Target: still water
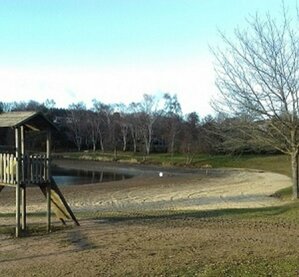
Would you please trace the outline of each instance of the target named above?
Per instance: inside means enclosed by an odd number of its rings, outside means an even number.
[[[57,167],[53,167],[52,170],[52,175],[54,179],[59,186],[68,185],[78,185],[96,183],[114,181],[123,180],[132,177],[131,175],[122,174],[122,173],[111,172],[101,171],[102,172],[96,171],[88,171],[76,169],[68,169]]]

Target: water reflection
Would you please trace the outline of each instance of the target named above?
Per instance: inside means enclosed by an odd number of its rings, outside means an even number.
[[[52,170],[52,175],[57,184],[61,186],[64,185],[78,185],[96,183],[123,180],[132,177],[131,175],[113,172],[100,171],[88,171],[76,169],[67,169],[58,167],[54,167]]]

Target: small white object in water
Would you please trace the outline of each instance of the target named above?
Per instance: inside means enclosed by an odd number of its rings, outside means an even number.
[[[159,175],[159,177],[163,177],[163,172],[160,172]]]

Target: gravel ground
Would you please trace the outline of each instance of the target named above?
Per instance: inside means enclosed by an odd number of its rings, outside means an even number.
[[[61,166],[69,168],[124,170],[135,176],[122,181],[88,185],[63,187],[62,190],[71,207],[75,212],[96,214],[101,213],[119,212],[137,214],[150,211],[157,212],[156,216],[147,218],[140,217],[123,219],[102,219],[93,216],[78,218],[82,226],[58,231],[48,235],[29,236],[23,239],[14,239],[8,235],[0,235],[0,276],[171,276],[179,276],[191,271],[190,276],[194,276],[194,272],[200,276],[209,276],[208,271],[227,263],[239,265],[245,263],[253,266],[264,260],[269,261],[266,265],[270,267],[272,260],[299,257],[299,227],[295,224],[280,222],[267,222],[252,220],[236,220],[214,216],[200,216],[182,215],[181,211],[272,206],[282,204],[279,200],[268,196],[277,190],[290,185],[290,178],[281,175],[267,172],[249,170],[204,170],[149,167],[126,165],[113,165],[94,162],[70,161],[55,161]],[[45,200],[37,188],[28,188],[28,211],[45,211]],[[0,194],[1,212],[14,212],[14,189],[5,188]],[[0,217],[1,226],[13,224],[14,217]],[[29,223],[46,221],[43,217],[28,217]],[[170,210],[170,216],[158,216],[161,211]],[[163,171],[163,178],[158,176]]]

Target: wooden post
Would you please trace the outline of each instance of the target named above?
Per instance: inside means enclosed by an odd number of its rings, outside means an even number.
[[[20,159],[21,171],[21,179],[22,183],[21,190],[22,206],[21,210],[22,214],[22,229],[23,231],[26,230],[26,212],[27,214],[26,207],[26,192],[25,173],[25,159],[24,161],[25,153],[25,143],[24,130],[24,126],[21,126],[20,129],[21,135],[21,155]]]
[[[20,235],[20,146],[19,127],[15,128],[15,137],[16,155],[16,237],[19,237]]]
[[[50,232],[51,232],[51,184],[50,180],[51,170],[50,165],[51,167],[50,160],[51,141],[51,132],[49,129],[47,132],[46,151],[46,173],[47,191],[47,231]]]

